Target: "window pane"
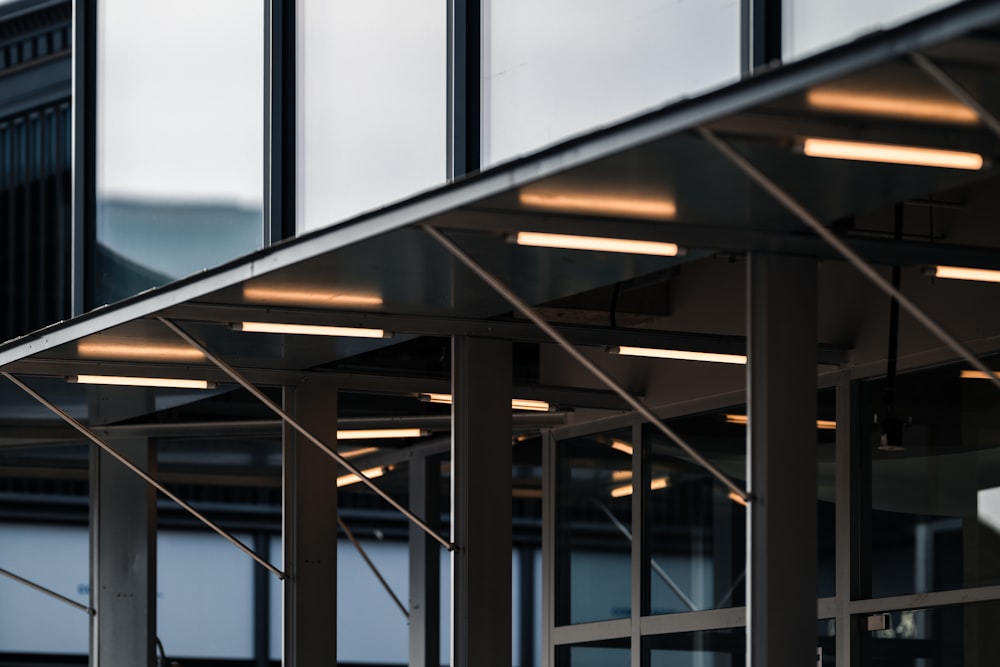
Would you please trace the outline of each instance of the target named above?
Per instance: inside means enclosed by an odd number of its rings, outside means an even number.
[[[625,429],[557,442],[558,489],[556,611],[556,624],[560,625],[629,617],[631,609],[630,580],[631,534],[631,495],[622,494],[621,489],[630,487],[632,430]]]
[[[996,629],[1000,620],[1000,603],[991,602],[975,605],[918,610],[893,611],[890,615],[886,630],[862,633],[862,667],[976,667],[996,664]]]
[[[348,2],[344,0],[299,0],[297,6],[298,60],[297,139],[296,144],[297,232],[315,229],[408,196],[443,182],[446,176],[446,48],[446,4],[432,0],[382,0],[375,2]]]
[[[556,647],[556,664],[560,667],[630,667],[630,653],[628,638],[622,638],[569,646],[562,646]]]
[[[881,0],[874,2],[867,0],[840,0],[834,3],[827,0],[784,0],[782,11],[783,21],[783,50],[785,59],[796,59],[856,38],[867,33],[892,27],[946,6],[955,4],[956,0]]]
[[[862,442],[863,454],[870,465],[870,479],[860,481],[870,491],[870,534],[871,556],[870,579],[873,597],[1000,584],[1000,413],[996,408],[1000,396],[988,381],[959,377],[964,365],[953,365],[898,376],[893,394],[886,394],[884,380],[862,383],[862,423],[867,427]]]
[[[649,652],[649,667],[742,667],[746,662],[746,632],[744,628],[727,629],[655,636],[644,639],[644,650]]]
[[[739,78],[740,3],[732,0],[700,0],[694,3],[669,0],[574,0],[494,0],[485,4],[486,27],[484,52],[484,164],[493,164],[537,149],[583,132]]]
[[[261,0],[176,0],[165,4],[130,0],[100,0],[98,6],[97,179],[97,212],[94,290],[91,306],[118,300],[137,292],[210,267],[262,246],[263,129],[263,6]]]

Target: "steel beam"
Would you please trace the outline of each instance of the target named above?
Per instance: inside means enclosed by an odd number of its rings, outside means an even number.
[[[309,667],[336,663],[336,634],[337,532],[331,520],[338,515],[336,478],[338,464],[287,424],[283,439],[283,478],[282,539],[286,572],[283,600],[283,640],[282,663],[290,667]],[[310,429],[327,433],[336,432],[337,389],[329,384],[305,383],[301,386],[284,388],[284,410]]]
[[[644,403],[633,396],[605,372],[573,346],[553,327],[543,319],[525,302],[497,278],[476,262],[440,231],[426,224],[423,229],[444,247],[463,264],[475,273],[486,283],[543,331],[584,368],[603,384],[622,398],[627,404],[677,445],[696,462],[714,476],[730,490],[744,500],[750,502],[750,496],[718,468],[699,453],[657,417]]]
[[[440,547],[419,529],[411,525],[409,535],[409,667],[440,667]],[[437,453],[425,451],[409,451],[409,506],[421,515],[430,526],[437,528],[440,515],[441,467],[441,457],[447,450]]]
[[[815,343],[817,327],[817,270],[815,260],[752,254],[748,266],[750,359],[748,364],[749,464],[750,489],[756,501],[749,506],[748,548],[749,574],[748,586],[749,630],[748,665],[755,667],[800,667],[816,659],[817,484]]]
[[[96,611],[92,627],[91,667],[129,667],[155,664],[156,638],[156,504],[155,490],[112,456],[99,448],[92,451],[90,482],[91,494],[91,538],[92,560],[91,599]],[[155,450],[147,438],[134,438],[117,444],[119,448],[138,467],[150,474],[155,474]]]
[[[819,220],[742,155],[707,128],[699,128],[700,135],[747,176],[823,239],[879,289],[892,298],[933,335],[984,375],[996,388],[1000,389],[1000,378],[963,343],[927,314],[918,305],[896,288]]]
[[[452,662],[453,667],[509,667],[512,663],[511,630],[512,469],[511,422],[512,347],[510,342],[457,336],[453,342],[452,372],[453,376],[452,531],[456,548],[453,553]]]

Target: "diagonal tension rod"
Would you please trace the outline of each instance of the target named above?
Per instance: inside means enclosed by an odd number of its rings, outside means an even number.
[[[284,579],[284,573],[258,555],[234,536],[220,527],[130,461],[81,423],[8,372],[0,371],[1,374],[75,429],[109,455],[181,507],[209,528],[241,550],[255,561],[280,579]]]
[[[895,300],[912,316],[948,347],[986,376],[1000,390],[1000,378],[966,346],[895,287],[797,201],[730,145],[707,128],[702,127],[697,130],[704,140],[714,147],[740,170],[825,241],[884,293]]]
[[[156,317],[159,321],[190,345],[204,354],[207,359],[277,415],[289,426],[344,468],[359,478],[360,482],[366,486],[449,551],[453,550],[454,546],[439,535],[422,520],[384,491],[349,461],[328,446],[294,419],[279,406],[222,359],[212,353],[175,323],[163,317]]]
[[[752,500],[751,496],[734,482],[723,472],[698,452],[658,418],[653,413],[643,402],[635,398],[612,378],[578,350],[564,337],[509,288],[474,260],[439,230],[429,225],[424,225],[423,229],[455,257],[471,270],[561,347],[583,367],[601,382],[624,400],[627,404],[683,450],[687,454],[731,491],[747,502]]]
[[[94,610],[54,591],[0,567],[0,574],[9,578],[27,587],[56,599],[64,603],[92,615],[96,614]]]

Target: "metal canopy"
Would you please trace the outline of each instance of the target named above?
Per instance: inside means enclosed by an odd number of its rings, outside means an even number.
[[[301,374],[328,372],[330,363],[428,335],[494,335],[537,344],[543,338],[526,322],[513,319],[510,306],[419,229],[422,224],[445,230],[453,241],[529,304],[541,306],[646,276],[671,276],[721,253],[730,257],[757,249],[834,259],[834,252],[695,132],[701,126],[720,136],[836,232],[860,256],[871,262],[914,265],[941,263],[1000,268],[995,236],[986,225],[970,225],[945,240],[909,236],[898,241],[886,237],[878,219],[861,233],[853,221],[903,200],[917,207],[966,200],[993,187],[995,167],[969,171],[805,157],[799,145],[807,136],[970,150],[1000,160],[1000,139],[981,121],[920,114],[918,100],[931,110],[955,107],[956,98],[910,59],[910,52],[923,54],[987,109],[1000,111],[998,2],[966,2],[887,33],[875,35],[704,96],[669,106],[329,228],[309,233],[218,267],[0,345],[0,369],[17,374],[57,377],[99,367],[103,373],[218,377],[214,368],[155,318],[179,321],[193,337],[259,384],[282,384]],[[642,339],[649,344],[726,352],[743,349],[742,315],[723,328],[677,328],[655,321],[643,329],[603,326],[559,328],[571,342],[598,347]],[[688,250],[683,257],[669,258],[518,247],[505,238],[515,231],[544,231],[678,242]],[[368,340],[247,333],[228,329],[228,323],[248,320],[386,327],[393,338]],[[911,100],[908,109],[879,109],[823,103],[838,96]],[[670,202],[673,214],[629,211],[620,202]],[[837,364],[847,360],[843,343],[820,347],[820,362]],[[609,308],[594,296],[594,310]]]

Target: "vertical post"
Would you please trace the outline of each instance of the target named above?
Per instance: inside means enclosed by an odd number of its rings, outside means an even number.
[[[91,224],[95,209],[96,185],[96,143],[97,123],[96,86],[98,26],[96,0],[76,0],[73,4],[73,65],[74,69],[72,98],[73,112],[73,203],[71,245],[71,315],[79,315],[85,311],[90,297],[86,267],[93,241]]]
[[[630,528],[631,534],[630,583],[631,615],[630,662],[631,667],[642,667],[643,661],[641,626],[642,615],[650,613],[649,579],[647,573],[650,555],[647,538],[650,518],[645,510],[647,504],[649,480],[651,476],[651,463],[650,448],[644,435],[642,423],[638,421],[632,425],[633,453],[631,463],[633,490],[631,497],[631,506],[632,519]]]
[[[296,48],[295,0],[268,0],[265,4],[265,33],[264,157],[263,243],[268,245],[295,235],[295,204]]]
[[[854,631],[850,619],[850,602],[853,598],[856,563],[853,557],[853,545],[855,537],[853,514],[856,509],[852,490],[855,483],[856,455],[851,445],[855,424],[853,410],[852,383],[846,370],[838,378],[836,386],[836,528],[835,562],[836,582],[836,630],[835,651],[837,666],[844,667],[858,663],[858,642],[853,638]]]
[[[754,667],[797,667],[815,663],[816,641],[817,466],[816,461],[816,344],[817,335],[816,262],[812,259],[753,253],[749,260],[749,352],[748,381],[750,434],[749,453],[751,502],[749,533],[749,666]]]
[[[556,562],[557,517],[558,479],[556,460],[556,441],[550,430],[542,434],[542,490],[543,494],[542,509],[542,575],[539,584],[542,588],[542,656],[541,667],[555,667],[555,650],[552,636],[556,621],[556,578],[558,569]]]
[[[512,478],[511,428],[512,356],[511,342],[458,336],[453,338],[453,423],[452,482],[453,486],[452,539],[456,546],[453,552],[453,592],[452,667],[509,667],[512,663],[511,603],[512,513],[511,500]]]
[[[440,656],[440,545],[418,526],[409,523],[409,667],[440,667]],[[411,455],[409,466],[409,507],[434,530],[438,530],[440,513],[440,457],[422,454]]]
[[[95,447],[92,451],[90,476],[91,492],[92,606],[97,610],[92,622],[92,646],[90,663],[92,667],[130,667],[155,664],[156,616],[156,494],[152,487],[109,455]],[[134,438],[115,442],[119,451],[143,470],[152,474],[155,470],[155,452],[147,438]]]
[[[448,154],[447,159],[448,179],[453,180],[466,174],[478,171],[480,167],[481,115],[481,0],[449,0],[447,13],[448,19]]]
[[[782,57],[782,0],[742,0],[741,12],[742,26],[741,70],[744,75],[751,75],[759,68],[780,62]]]
[[[283,434],[283,541],[285,578],[284,601],[283,665],[290,667],[309,667],[334,664],[336,660],[337,488],[334,482],[338,474],[337,464],[314,444],[307,441],[286,425]],[[319,382],[304,382],[298,386],[284,388],[284,409],[300,423],[325,442],[336,442],[337,391],[333,385]]]

